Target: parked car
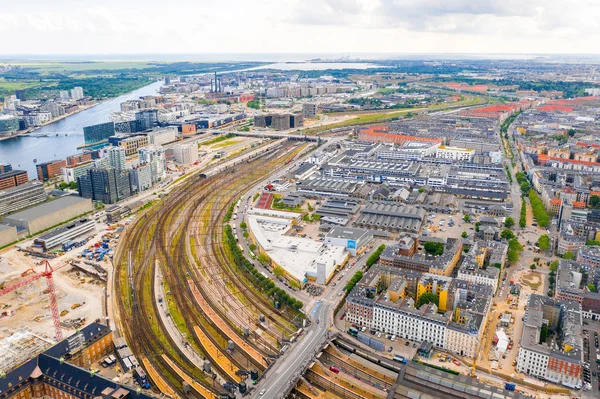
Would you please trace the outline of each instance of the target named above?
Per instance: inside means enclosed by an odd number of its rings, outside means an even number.
[[[329,370],[337,374],[341,371],[337,368],[333,366],[331,366],[330,365]]]

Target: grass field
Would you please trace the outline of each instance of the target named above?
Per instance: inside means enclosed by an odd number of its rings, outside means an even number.
[[[243,138],[239,138],[235,137],[237,138],[232,138],[222,142],[216,144],[211,146],[211,147],[215,149],[219,148],[222,148],[234,145],[244,141],[244,139]]]
[[[0,78],[0,91],[10,91],[19,90],[37,87],[44,85],[44,83],[31,81],[7,81]]]
[[[474,96],[455,103],[445,103],[428,107],[397,110],[390,110],[378,112],[369,111],[363,112],[332,113],[328,116],[336,116],[351,115],[357,117],[345,121],[302,130],[300,132],[304,134],[314,134],[331,129],[357,125],[361,125],[386,122],[392,120],[403,117],[410,113],[415,113],[424,111],[431,112],[446,110],[455,108],[471,106],[483,104],[486,100],[482,97]]]

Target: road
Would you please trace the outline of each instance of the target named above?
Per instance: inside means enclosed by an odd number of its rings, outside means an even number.
[[[313,322],[311,326],[307,329],[307,333],[298,340],[285,354],[265,375],[251,394],[251,398],[279,399],[283,397],[286,390],[293,386],[313,357],[334,332],[334,316],[333,311],[342,298],[341,294],[347,282],[355,272],[362,268],[368,258],[368,254],[364,254],[353,266],[349,264],[334,277],[335,287],[332,282],[323,293],[320,300],[306,312]],[[372,243],[372,251],[381,243],[377,240]],[[264,388],[264,394],[260,394]]]
[[[313,326],[303,338],[292,346],[281,360],[277,361],[273,367],[268,372],[267,377],[262,379],[257,386],[251,397],[258,398],[279,399],[284,397],[288,389],[292,387],[308,365],[314,358],[320,347],[325,343],[329,336],[328,319],[330,315],[331,305],[327,302],[321,302],[316,304],[314,309],[311,315],[314,321]]]

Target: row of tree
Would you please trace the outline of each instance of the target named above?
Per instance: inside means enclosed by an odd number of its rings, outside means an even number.
[[[386,247],[383,243],[370,255],[366,262],[367,269],[371,267],[378,262],[379,259]]]
[[[255,281],[255,286],[261,291],[274,300],[280,303],[296,310],[300,310],[303,306],[303,303],[289,295],[286,291],[276,286],[274,282],[270,278],[266,277],[257,270],[251,262],[247,260],[238,246],[233,233],[231,226],[227,225],[225,227],[225,240],[230,251],[232,252],[236,265],[240,271],[251,279]]]
[[[350,292],[354,287],[362,278],[364,274],[362,270],[358,270],[348,282],[346,285],[345,290],[346,292]]]
[[[550,218],[545,208],[543,203],[539,197],[536,191],[530,188],[529,193],[528,192],[531,205],[534,218],[536,219],[539,226],[543,227],[547,227],[550,222]]]

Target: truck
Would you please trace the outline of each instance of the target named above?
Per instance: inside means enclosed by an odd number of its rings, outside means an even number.
[[[403,364],[405,364],[407,363],[407,359],[405,357],[398,355],[394,355],[393,360],[399,362]]]
[[[513,383],[505,383],[505,389],[509,391],[514,392],[516,388],[516,385]]]
[[[349,328],[347,332],[349,332],[347,333],[353,336],[356,337],[358,333],[358,330],[356,328],[352,327],[350,328]]]
[[[71,241],[69,241],[67,242],[62,244],[62,248],[61,246],[62,251],[66,252],[69,251],[75,247],[75,242]]]
[[[147,379],[146,373],[145,372],[140,366],[134,368],[134,375],[137,381],[140,386],[141,387],[145,389],[150,389],[150,385]]]

